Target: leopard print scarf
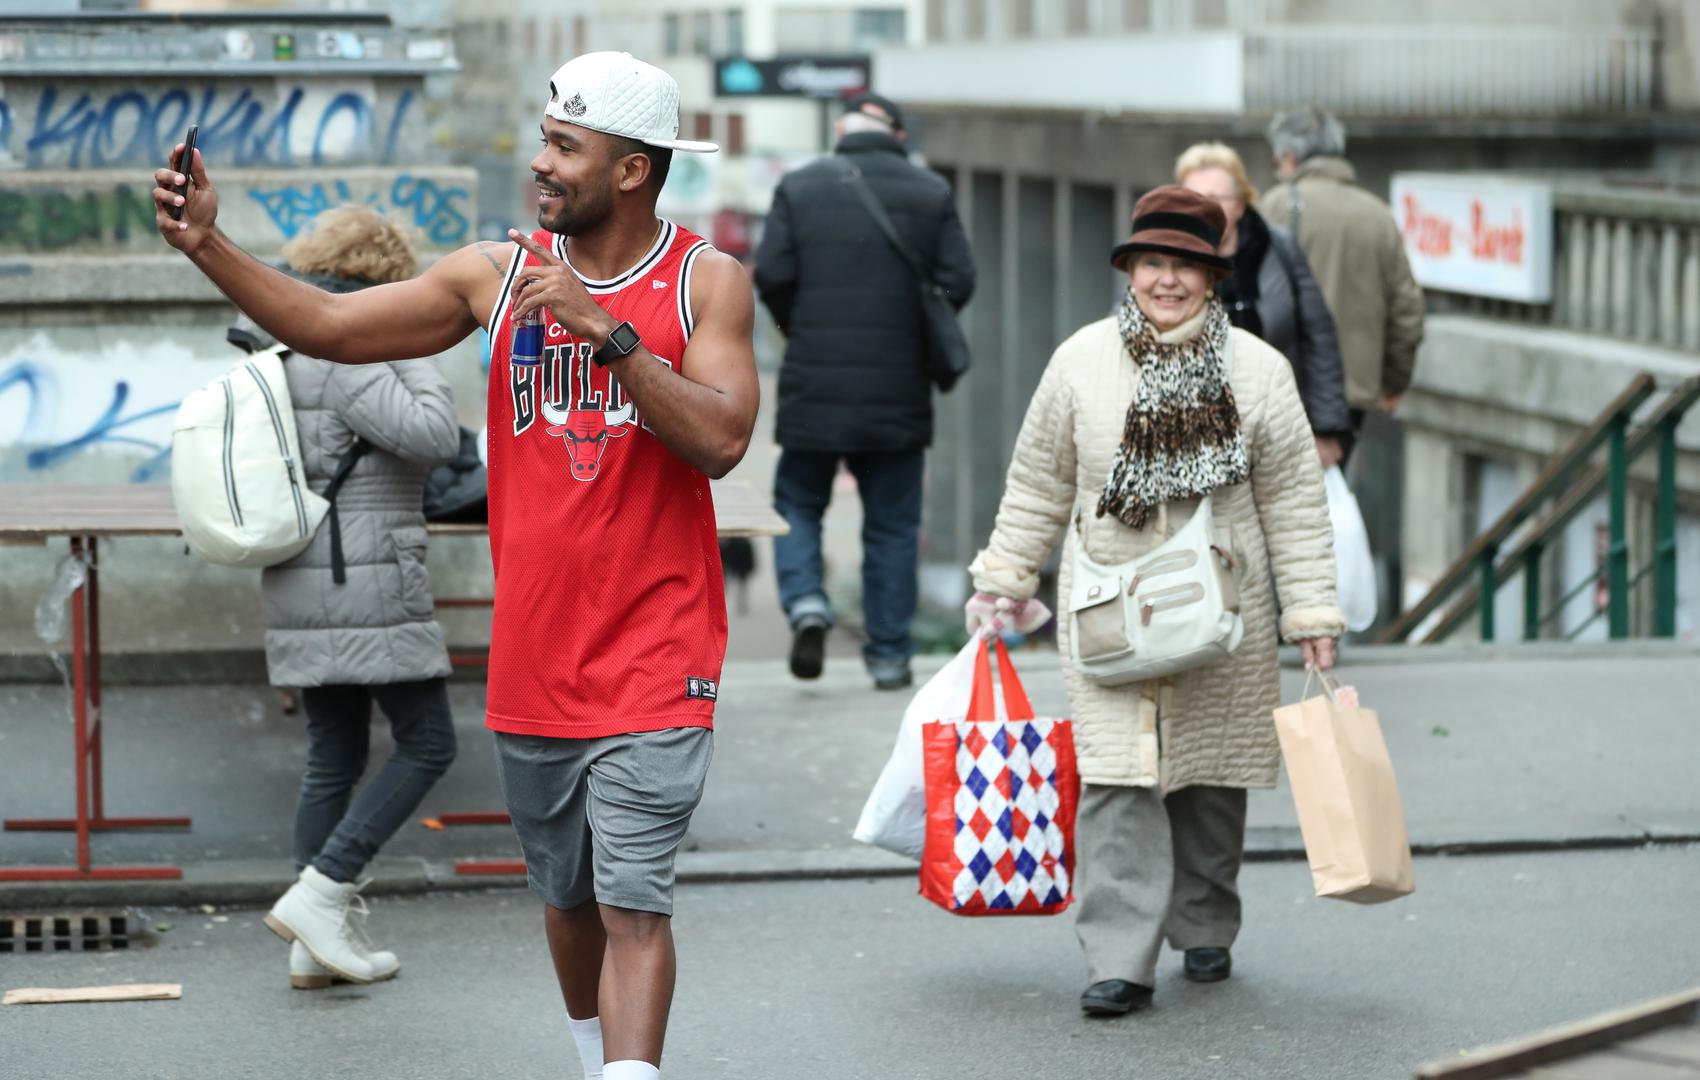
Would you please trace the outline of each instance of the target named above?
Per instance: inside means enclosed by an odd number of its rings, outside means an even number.
[[[1124,432],[1096,511],[1099,518],[1110,514],[1133,529],[1144,529],[1151,510],[1165,502],[1206,495],[1221,487],[1243,482],[1249,477],[1249,464],[1236,401],[1228,382],[1224,360],[1231,324],[1222,302],[1210,299],[1203,327],[1191,340],[1172,344],[1160,344],[1157,331],[1140,310],[1130,287],[1121,305],[1117,321],[1125,347],[1142,370],[1125,421]]]

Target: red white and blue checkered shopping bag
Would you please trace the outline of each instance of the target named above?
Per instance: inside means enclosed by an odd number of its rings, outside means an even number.
[[[1079,786],[1070,720],[1037,718],[1001,641],[995,643],[1002,692],[1001,710],[993,692],[987,644],[982,640],[976,659],[973,692],[965,719],[944,719],[923,725],[927,812],[926,838],[920,875],[920,893],[946,910],[960,915],[1053,914],[1063,912],[1073,900],[1074,832]]]

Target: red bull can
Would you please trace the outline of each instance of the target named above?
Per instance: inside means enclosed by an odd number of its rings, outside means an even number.
[[[540,363],[545,334],[543,309],[535,307],[512,330],[510,350],[510,364],[530,366]]]

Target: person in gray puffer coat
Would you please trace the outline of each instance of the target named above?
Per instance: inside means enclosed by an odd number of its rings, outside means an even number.
[[[1258,336],[1281,352],[1292,366],[1324,469],[1341,461],[1349,451],[1354,437],[1336,323],[1302,249],[1287,230],[1269,225],[1257,209],[1258,194],[1236,152],[1224,143],[1198,143],[1182,153],[1176,164],[1176,182],[1219,203],[1228,221],[1220,254],[1234,262],[1234,274],[1216,286],[1234,326]]]
[[[268,674],[274,686],[300,688],[310,745],[295,824],[294,854],[303,882],[320,875],[349,895],[351,924],[363,921],[356,884],[366,864],[408,818],[455,758],[456,742],[446,688],[450,665],[442,629],[436,621],[425,559],[427,540],[421,495],[428,470],[453,459],[459,447],[459,428],[447,379],[429,359],[351,366],[287,353],[284,366],[300,439],[302,465],[309,487],[322,494],[361,439],[369,446],[350,469],[335,498],[345,579],[334,581],[330,516],[302,554],[261,573]],[[320,216],[312,230],[283,250],[292,271],[329,290],[348,291],[413,276],[417,265],[405,236],[376,212],[364,207],[334,210]],[[390,721],[396,752],[363,789],[355,791],[368,762],[371,710],[374,702]],[[291,958],[291,985],[309,989],[330,985],[333,973],[314,962],[311,941],[295,940]],[[229,340],[251,351],[272,347],[277,342],[244,316],[230,331]],[[392,953],[374,951],[358,982],[390,978],[399,967]]]

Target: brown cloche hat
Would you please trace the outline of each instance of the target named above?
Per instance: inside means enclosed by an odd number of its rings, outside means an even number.
[[[1124,270],[1128,255],[1138,251],[1155,251],[1191,259],[1209,267],[1219,281],[1233,273],[1233,263],[1217,253],[1226,227],[1225,213],[1215,201],[1179,185],[1167,185],[1151,190],[1138,200],[1133,213],[1131,234],[1128,240],[1113,249],[1110,261],[1117,270]]]

